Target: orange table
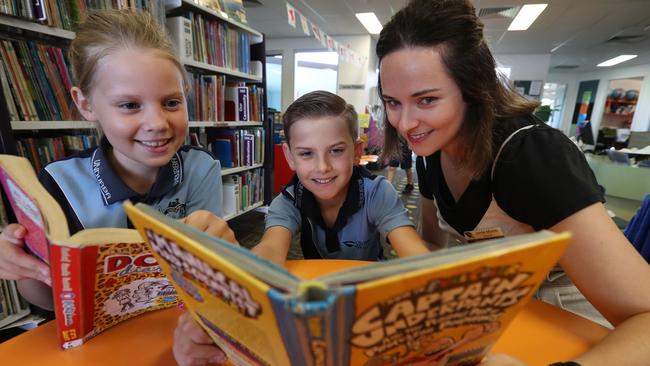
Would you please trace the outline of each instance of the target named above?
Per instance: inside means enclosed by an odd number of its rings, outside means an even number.
[[[0,364],[5,365],[32,365],[36,366],[49,365],[53,366],[66,365],[154,365],[158,366],[175,365],[171,350],[172,335],[176,320],[181,311],[177,309],[169,309],[149,313],[136,317],[106,331],[82,346],[65,351],[58,347],[55,324],[51,322],[0,344]],[[532,300],[517,317],[495,345],[494,351],[508,353],[525,361],[530,365],[547,365],[552,361],[566,360],[581,353],[597,342],[607,334],[607,330],[597,324],[537,300]],[[327,264],[311,261],[289,261],[286,268],[306,279],[324,273],[327,267],[327,272],[363,263],[354,261],[327,261]]]

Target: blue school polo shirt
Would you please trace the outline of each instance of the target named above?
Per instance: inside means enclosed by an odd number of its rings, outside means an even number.
[[[379,235],[384,237],[391,231],[399,227],[414,225],[407,215],[407,211],[394,188],[383,176],[374,176],[363,167],[355,167],[348,189],[345,201],[339,211],[334,227],[330,228],[325,225],[319,206],[312,193],[306,189],[296,176],[281,193],[272,201],[265,222],[266,229],[275,226],[285,227],[294,234],[300,229],[303,255],[307,260],[319,258],[334,259],[367,260],[375,261],[384,259]]]
[[[182,146],[167,164],[160,168],[155,182],[147,194],[139,194],[127,186],[110,164],[107,153],[112,147],[104,137],[97,148],[90,149],[73,156],[49,164],[39,173],[39,179],[49,193],[55,198],[62,208],[66,216],[71,235],[85,228],[112,227],[121,228],[132,227],[122,207],[122,203],[127,199],[133,202],[144,202],[154,207],[167,216],[174,218],[182,218],[194,211],[201,209],[208,210],[219,216],[222,216],[222,184],[220,164],[210,152],[196,147]]]

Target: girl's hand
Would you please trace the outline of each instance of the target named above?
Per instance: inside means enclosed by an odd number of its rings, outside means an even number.
[[[179,366],[203,366],[211,363],[222,364],[227,361],[226,355],[214,344],[212,340],[194,320],[188,312],[184,312],[179,318],[174,334],[173,345],[173,354]]]
[[[220,238],[233,244],[239,245],[232,230],[231,230],[226,221],[218,217],[209,211],[203,210],[193,211],[190,215],[180,220],[184,223],[215,237]]]
[[[51,279],[49,266],[42,261],[24,251],[24,238],[27,232],[25,228],[19,224],[9,224],[0,235],[0,278],[12,280],[33,279],[43,282],[51,287]]]
[[[504,354],[497,353],[495,354],[488,354],[484,359],[478,366],[527,366],[525,363],[511,356]]]

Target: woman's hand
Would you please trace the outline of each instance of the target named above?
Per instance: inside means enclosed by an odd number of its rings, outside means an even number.
[[[34,279],[45,283],[51,287],[51,279],[49,266],[42,261],[24,251],[24,238],[27,233],[25,228],[19,224],[9,224],[0,235],[0,278],[5,279],[13,280]]]
[[[222,364],[226,362],[227,358],[225,354],[214,344],[212,340],[194,320],[187,311],[180,316],[174,333],[173,346],[173,354],[179,366],[203,366],[211,363]]]
[[[236,245],[239,245],[232,230],[231,230],[226,221],[218,217],[209,211],[203,210],[199,210],[193,212],[180,221],[206,233]]]

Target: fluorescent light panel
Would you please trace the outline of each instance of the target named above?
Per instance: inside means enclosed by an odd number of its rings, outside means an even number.
[[[509,31],[518,31],[527,30],[544,10],[547,6],[547,4],[527,4],[522,7],[515,18],[513,20],[508,28]]]
[[[615,65],[635,58],[638,56],[636,55],[620,55],[618,56],[613,58],[606,61],[602,62],[597,65],[599,67],[607,67]]]
[[[357,18],[362,24],[370,34],[379,34],[383,28],[382,24],[379,21],[374,12],[369,12],[367,13],[357,13],[355,14]]]

